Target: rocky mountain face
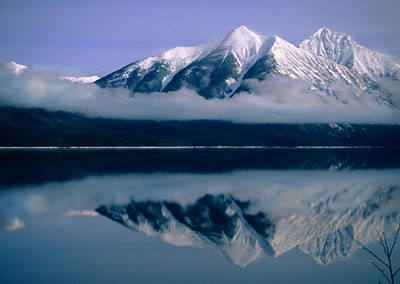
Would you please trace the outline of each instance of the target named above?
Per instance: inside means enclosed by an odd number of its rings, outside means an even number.
[[[192,89],[205,98],[224,98],[232,96],[242,91],[252,92],[249,80],[265,81],[275,76],[303,80],[308,86],[303,92],[325,96],[330,95],[346,103],[339,85],[350,86],[356,94],[366,96],[383,105],[396,106],[396,100],[392,99],[392,94],[379,84],[379,79],[384,77],[393,80],[398,80],[400,75],[400,65],[394,61],[390,57],[368,49],[359,45],[347,35],[330,31],[323,27],[298,47],[277,36],[262,36],[255,33],[244,26],[240,26],[221,38],[196,47],[177,47],[155,56],[134,62],[100,79],[96,83],[103,87],[123,87],[128,88],[135,92],[164,92],[175,91],[182,88]]]

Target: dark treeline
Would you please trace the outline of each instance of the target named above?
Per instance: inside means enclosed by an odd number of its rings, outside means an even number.
[[[0,107],[0,146],[72,146],[76,145],[89,146],[118,146],[129,145],[133,146],[164,145],[186,145],[190,146],[203,145],[250,145],[273,146],[313,146],[317,145],[328,146],[400,146],[400,125],[368,125],[354,124],[350,125],[342,124],[337,125],[321,124],[241,124],[222,121],[199,120],[193,121],[148,121],[90,118],[81,115],[64,112],[51,112],[39,109],[27,109],[8,107]]]
[[[64,149],[51,151],[10,151],[6,150],[0,151],[0,188],[16,185],[31,184],[38,184],[53,181],[62,181],[81,178],[93,175],[164,172],[179,173],[205,173],[228,172],[238,170],[278,170],[324,170],[335,169],[339,170],[358,169],[400,169],[400,149],[238,149],[205,149],[171,150],[119,151],[121,150],[94,151],[70,150]]]

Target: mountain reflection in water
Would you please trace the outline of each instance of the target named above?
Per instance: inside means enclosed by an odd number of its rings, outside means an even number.
[[[262,256],[278,256],[296,247],[300,249],[321,264],[327,264],[333,261],[350,256],[359,246],[353,238],[365,244],[378,240],[377,230],[389,235],[397,229],[399,214],[399,186],[378,189],[367,199],[347,208],[336,208],[350,194],[348,189],[344,189],[332,196],[327,197],[314,203],[310,200],[310,208],[301,214],[294,214],[282,217],[270,216],[260,211],[252,213],[252,204],[257,201],[240,201],[229,195],[205,195],[194,202],[183,206],[175,202],[167,201],[132,201],[124,205],[101,206],[95,210],[105,216],[129,228],[158,238],[168,243],[178,246],[189,246],[212,249],[221,252],[233,263],[243,267]]]
[[[293,160],[284,159],[279,167],[272,167],[279,162],[277,153],[263,152],[258,155],[248,155],[254,159],[255,169],[251,169],[251,161],[244,161],[242,165],[235,157],[231,152],[226,157],[215,151],[217,162],[227,161],[222,172],[209,167],[205,170],[198,163],[206,164],[205,160],[190,159],[190,153],[172,153],[161,152],[162,168],[157,170],[157,166],[150,163],[159,159],[155,153],[127,155],[127,161],[117,152],[118,158],[109,171],[104,167],[99,171],[94,160],[101,160],[102,154],[91,154],[97,158],[91,160],[88,172],[82,171],[80,175],[72,174],[52,175],[54,168],[47,172],[51,154],[46,154],[45,165],[40,180],[33,179],[31,172],[13,172],[11,176],[21,175],[20,179],[3,179],[4,183],[0,185],[0,229],[15,230],[59,219],[64,216],[88,216],[100,218],[104,216],[129,228],[177,246],[190,246],[216,251],[225,256],[234,264],[243,267],[264,256],[278,257],[297,247],[321,265],[350,257],[359,247],[353,238],[365,244],[369,244],[378,240],[377,230],[389,236],[396,230],[400,214],[400,174],[396,155],[384,154],[384,160],[365,158],[369,161],[364,163],[362,152],[356,155],[357,159],[351,160],[352,156],[341,153],[326,157],[321,164],[311,155],[312,163],[297,152],[291,152]],[[62,168],[62,162],[66,160],[65,168],[69,169],[79,155],[75,153],[67,159],[61,154],[54,153],[57,167]],[[183,162],[179,167],[172,165],[166,170],[169,155]],[[28,162],[22,167],[31,168],[33,159],[37,166],[41,162],[28,155]],[[136,170],[144,160],[149,170]],[[118,171],[130,162],[134,163],[128,171]],[[208,163],[213,163],[208,151],[205,155]],[[267,162],[264,168],[262,161],[268,161],[269,156],[275,160]],[[346,167],[336,166],[342,162],[346,160]]]

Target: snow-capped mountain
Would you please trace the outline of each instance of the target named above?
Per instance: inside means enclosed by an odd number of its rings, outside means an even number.
[[[259,211],[254,214],[251,201],[242,202],[230,196],[224,195],[205,195],[191,204],[183,206],[175,202],[163,201],[145,201],[137,202],[133,200],[128,204],[122,205],[101,206],[95,211],[129,228],[158,238],[164,241],[177,246],[190,246],[215,250],[226,256],[232,263],[243,267],[263,256],[272,256],[277,257],[297,247],[320,264],[326,264],[336,260],[348,257],[360,247],[353,238],[365,244],[377,241],[378,237],[376,231],[384,232],[389,235],[396,230],[400,214],[398,210],[398,197],[400,192],[398,187],[391,187],[378,189],[372,198],[355,204],[349,208],[341,208],[344,199],[349,198],[349,192],[345,189],[334,196],[330,196],[315,203],[311,202],[309,209],[305,213],[276,218]]]
[[[330,59],[360,74],[364,74],[372,78],[387,77],[397,80],[400,80],[400,64],[391,59],[389,56],[371,50],[360,45],[352,39],[352,37],[346,34],[332,31],[324,27],[316,32],[307,39],[300,43],[299,47],[310,52],[328,59]]]
[[[333,95],[340,100],[345,101],[334,85],[340,83],[353,87],[357,95],[364,94],[381,104],[393,105],[390,95],[380,87],[373,72],[365,73],[359,68],[354,68],[342,61],[337,61],[329,57],[325,58],[316,54],[304,41],[300,48],[276,36],[262,36],[255,33],[244,26],[240,26],[221,38],[196,47],[178,47],[167,51],[159,55],[134,62],[100,79],[96,83],[103,87],[123,87],[128,88],[135,92],[165,92],[178,90],[183,87],[193,89],[205,98],[222,98],[231,96],[241,91],[251,91],[251,87],[247,84],[246,79],[267,80],[275,75],[293,79],[300,79],[306,82],[309,86],[305,91],[322,95]],[[370,57],[376,56],[386,62],[390,58],[375,52]]]
[[[59,78],[62,80],[69,81],[73,83],[78,83],[85,84],[92,83],[100,79],[100,77],[95,75],[96,76],[77,76],[79,77],[73,76],[65,76]]]
[[[9,62],[5,64],[7,68],[8,68],[14,72],[14,73],[18,75],[19,74],[28,67],[17,63],[13,61],[10,62]]]
[[[58,78],[64,81],[68,81],[74,83],[85,84],[92,83],[100,79],[100,77],[95,75],[93,76],[61,76]],[[9,69],[16,75],[18,75],[25,71],[28,67],[24,65],[12,61],[4,64]]]

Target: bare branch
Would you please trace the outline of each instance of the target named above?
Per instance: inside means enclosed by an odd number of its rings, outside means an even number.
[[[354,241],[358,244],[365,250],[368,252],[380,262],[386,267],[389,268],[389,265],[387,264],[380,258],[374,253],[366,247],[352,236],[351,236]]]
[[[398,238],[400,234],[400,217],[399,219],[399,225],[396,231],[393,242],[389,248],[389,243],[385,232],[376,230],[377,235],[379,238],[379,243],[383,250],[387,258],[387,263],[378,256],[364,245],[356,239],[354,237],[352,233],[349,233],[350,237],[359,245],[366,251],[382,264],[385,266],[382,268],[373,261],[371,262],[374,267],[382,274],[389,284],[394,284],[394,279],[396,275],[400,272],[400,267],[393,273],[393,268],[391,260],[391,256],[394,249],[397,243]],[[388,270],[389,276],[385,273],[386,267]]]
[[[400,267],[394,272],[393,277],[400,271]]]
[[[381,269],[378,265],[373,262],[371,262],[373,266],[376,266],[374,267],[378,269],[377,270],[381,272],[381,273],[385,278],[388,282],[389,284],[393,284],[390,280],[385,273],[383,269]]]
[[[376,232],[379,238],[379,242],[382,247],[384,251],[385,255],[388,255],[389,252],[387,250],[383,240],[384,240],[384,239],[381,234],[377,229]],[[386,242],[386,237],[385,240]]]
[[[387,240],[387,238],[385,232],[382,232],[384,239],[384,241],[386,249],[386,255],[389,259],[390,257],[390,251],[389,246]]]

